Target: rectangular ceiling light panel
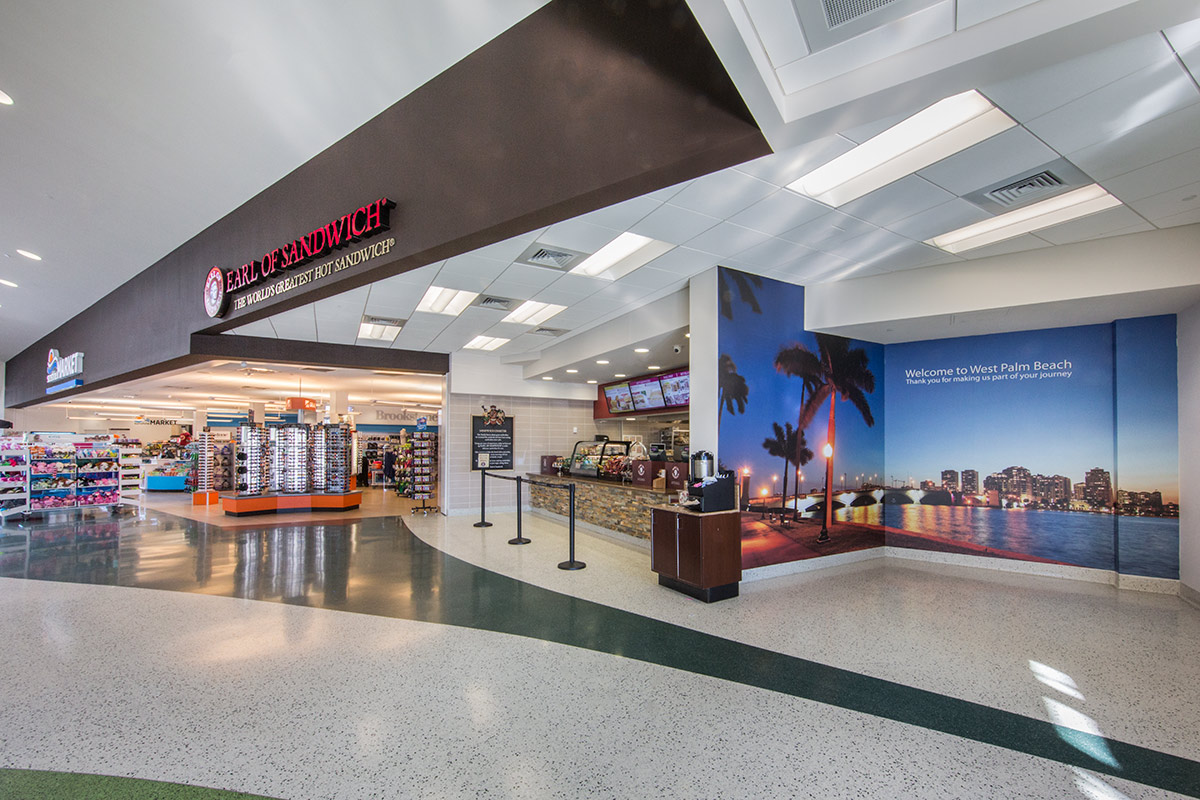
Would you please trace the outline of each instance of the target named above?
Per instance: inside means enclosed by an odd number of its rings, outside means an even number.
[[[511,341],[507,338],[491,337],[478,335],[464,346],[464,349],[471,349],[491,351],[496,349]]]
[[[968,148],[1016,125],[1014,121],[974,89],[941,101],[906,119],[795,181],[787,188],[834,207],[838,207]]]
[[[536,326],[541,324],[555,315],[566,309],[566,306],[546,303],[531,300],[523,303],[504,318],[502,321]]]
[[[620,235],[571,270],[571,273],[610,280],[616,280],[648,263],[674,248],[674,245],[629,232]]]
[[[926,243],[952,253],[957,253],[976,248],[1056,225],[1120,205],[1120,201],[1097,184],[1092,184],[1081,188],[959,229],[930,239]]]
[[[357,338],[390,341],[394,341],[401,329],[399,326],[387,325],[383,325],[366,322],[361,322]]]
[[[417,307],[417,311],[457,316],[474,301],[479,293],[434,286],[430,286]]]

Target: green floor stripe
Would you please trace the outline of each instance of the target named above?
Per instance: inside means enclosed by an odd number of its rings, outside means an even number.
[[[0,768],[0,798],[7,800],[36,800],[72,798],[87,798],[91,800],[274,800],[259,795],[127,777]]]

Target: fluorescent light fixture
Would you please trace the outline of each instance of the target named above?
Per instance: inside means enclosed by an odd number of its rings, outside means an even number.
[[[972,146],[1016,125],[1014,121],[977,91],[969,90],[942,100],[895,125],[788,185],[789,189],[834,207],[838,207]]]
[[[1092,184],[929,239],[925,243],[952,253],[956,253],[980,247],[1085,216],[1120,205],[1120,201],[1097,184]]]
[[[627,377],[625,373],[616,373],[615,372],[614,377],[619,378]]]
[[[636,348],[635,347],[634,352],[640,354],[648,353],[651,351],[647,348]]]
[[[576,374],[578,373],[578,369],[566,369],[565,372],[569,374]]]
[[[36,261],[41,261],[42,259],[39,255],[22,249],[17,249],[16,252],[20,255],[26,258]]]
[[[658,370],[662,368],[658,365],[649,365],[647,368],[650,370]]]
[[[501,321],[531,325],[539,325],[555,315],[566,309],[567,306],[551,304],[531,300],[523,303],[505,317]]]
[[[385,325],[365,322],[361,322],[358,334],[358,338],[388,341],[394,341],[396,337],[401,330],[401,326]]]
[[[598,381],[594,379],[591,379],[586,381],[587,384],[596,384]]]
[[[433,286],[431,285],[416,308],[420,311],[457,316],[474,301],[479,293]]]
[[[0,105],[13,105],[13,99],[6,93],[0,90]]]
[[[471,349],[491,351],[496,349],[511,341],[507,338],[490,337],[482,335],[478,335],[464,346],[464,349]]]
[[[552,381],[554,377],[550,376],[542,376],[542,380],[547,381]]]
[[[608,365],[610,361],[606,360],[597,360],[595,363],[598,365]]]
[[[615,280],[648,263],[674,248],[674,245],[629,232],[620,235],[575,267],[569,272],[586,276]]]
[[[8,280],[0,279],[0,284],[13,288],[18,288],[17,284]]]

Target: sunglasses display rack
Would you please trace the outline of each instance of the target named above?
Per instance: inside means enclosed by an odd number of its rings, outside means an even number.
[[[313,440],[321,442],[321,454],[319,459],[315,444],[313,457],[314,473],[314,490],[336,493],[343,493],[350,490],[350,478],[353,469],[352,448],[353,435],[348,425],[334,424],[325,424],[317,427],[318,434]],[[318,466],[323,474],[323,488],[317,490],[315,485],[317,478]]]
[[[234,477],[239,496],[252,496],[259,495],[270,488],[270,468],[271,442],[267,429],[252,425],[241,425],[238,430],[237,447],[235,460]]]
[[[327,492],[328,480],[327,447],[328,442],[325,430],[326,425],[318,425],[313,428],[311,439],[310,464],[310,483],[312,492]]]
[[[196,492],[205,492],[215,490],[215,455],[212,434],[208,431],[201,431],[195,440],[196,448],[196,472],[193,484]]]
[[[289,494],[302,494],[310,492],[310,427],[303,424],[288,424],[274,428],[280,473],[278,491]]]

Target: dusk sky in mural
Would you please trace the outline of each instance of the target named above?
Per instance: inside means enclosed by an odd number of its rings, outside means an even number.
[[[731,415],[723,409],[721,413],[720,460],[731,469],[751,468],[751,492],[757,496],[763,488],[771,488],[771,475],[781,475],[778,488],[782,488],[783,459],[770,456],[762,446],[763,440],[773,435],[771,422],[796,424],[801,401],[801,381],[775,371],[774,360],[781,347],[797,341],[816,353],[817,337],[803,330],[804,288],[763,278],[761,287],[754,290],[762,311],[757,315],[748,304],[741,301],[734,289],[732,307],[733,319],[719,318],[719,353],[730,355],[750,388],[745,413]],[[842,473],[851,485],[859,475],[883,477],[883,347],[877,344],[854,342],[866,349],[876,381],[876,391],[868,398],[876,422],[873,428],[867,426],[858,410],[849,402],[838,401],[836,417],[835,487],[842,485]],[[809,448],[817,455],[803,469],[805,489],[820,488],[824,485],[824,460],[819,453],[826,440],[829,405],[825,402],[806,432]]]
[[[1174,314],[1117,321],[1115,325],[1116,342],[1118,487],[1131,491],[1161,491],[1165,501],[1178,502],[1178,383],[1177,379],[1176,320]]]

